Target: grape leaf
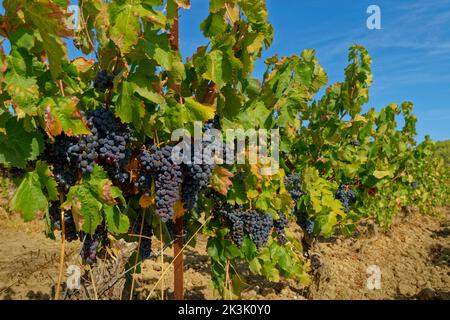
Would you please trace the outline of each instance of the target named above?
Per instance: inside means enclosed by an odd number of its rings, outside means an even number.
[[[124,81],[120,86],[118,90],[120,94],[118,98],[115,112],[117,116],[121,119],[123,123],[132,123],[138,128],[140,128],[142,124],[141,119],[144,117],[145,113],[144,105],[142,100],[137,98],[134,94],[136,90],[136,85],[134,82]]]
[[[1,117],[9,117],[5,125],[5,131],[3,134],[0,130],[0,163],[21,168],[25,167],[28,160],[35,160],[43,149],[43,142],[42,135],[38,132],[27,132],[24,128],[24,120],[17,120],[9,116],[5,113]]]
[[[50,200],[56,200],[57,196],[56,183],[52,177],[50,177],[50,172],[47,165],[43,162],[39,161],[36,166],[36,170],[32,172],[28,172],[16,191],[10,203],[11,209],[22,213],[24,220],[29,221],[33,220],[37,214],[42,215],[47,210],[48,202],[47,198]],[[47,190],[48,197],[44,194],[44,190]]]
[[[105,206],[104,208],[106,221],[107,225],[109,231],[116,234],[123,234],[127,232],[129,230],[130,224],[129,218],[124,214],[121,212],[117,206]]]
[[[185,104],[184,104],[187,109],[189,113],[188,113],[191,121],[203,121],[203,122],[213,118],[215,113],[215,108],[210,106],[204,105],[198,102],[193,97],[189,97],[185,99]]]
[[[233,177],[233,173],[232,173],[223,167],[217,166],[216,166],[213,171],[213,172],[212,176],[210,180],[211,188],[215,190],[221,194],[225,196],[227,196],[229,190],[233,183],[230,178]]]
[[[44,117],[45,121],[45,131],[51,136],[55,136],[59,135],[64,131],[65,135],[72,136],[86,134],[90,134],[90,132],[84,121],[80,112],[77,108],[78,100],[76,97],[54,97],[56,98],[45,97],[40,104],[40,107],[45,115]]]

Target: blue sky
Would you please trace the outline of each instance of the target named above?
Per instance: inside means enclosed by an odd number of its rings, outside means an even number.
[[[316,50],[319,61],[328,73],[330,83],[343,80],[347,58],[348,48],[355,43],[364,45],[369,51],[373,59],[374,82],[370,94],[370,101],[366,107],[382,108],[392,102],[400,103],[406,100],[414,102],[418,121],[418,140],[422,140],[429,133],[434,140],[450,139],[450,0],[325,0],[267,0],[269,18],[275,29],[275,37],[273,45],[263,55],[263,59],[276,54],[283,56],[298,54],[305,48],[312,48]],[[198,26],[208,12],[208,0],[191,0],[191,10],[181,12],[181,49],[184,56],[191,55],[204,40]],[[366,27],[367,9],[370,4],[377,4],[381,10],[381,30],[370,30]],[[254,73],[255,77],[262,77],[265,67],[262,59],[257,65]]]
[[[348,48],[355,43],[364,45],[369,51],[373,59],[374,82],[370,94],[370,101],[366,107],[374,107],[378,109],[394,102],[412,101],[415,105],[415,112],[418,117],[418,141],[422,140],[427,133],[435,140],[450,139],[450,0],[267,0],[269,18],[275,29],[275,38],[272,47],[265,51],[254,72],[255,77],[261,78],[264,71],[264,58],[277,54],[283,56],[298,54],[305,48],[315,48],[319,61],[328,73],[330,84],[342,80],[347,62]],[[199,27],[200,23],[208,14],[208,0],[191,0],[191,10],[181,10],[181,51],[184,56],[189,56],[206,41],[203,37]],[[366,21],[369,15],[365,12],[370,4],[378,5],[381,9],[382,30],[369,30],[366,26]],[[77,52],[69,44],[69,53],[72,58]]]

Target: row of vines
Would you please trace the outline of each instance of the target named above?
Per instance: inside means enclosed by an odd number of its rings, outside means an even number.
[[[209,14],[199,27],[208,41],[190,57],[182,59],[179,52],[178,11],[190,7],[189,0],[79,1],[79,27],[69,28],[68,0],[5,0],[0,18],[0,161],[4,172],[16,179],[18,188],[10,203],[11,209],[21,212],[25,220],[45,219],[48,237],[55,238],[55,232],[61,232],[63,241],[82,241],[81,259],[89,266],[102,254],[108,254],[109,243],[114,240],[139,241],[139,259],[152,258],[151,235],[161,235],[168,246],[174,242],[174,220],[181,219],[184,225],[184,241],[195,246],[195,234],[200,233],[207,235],[213,287],[224,297],[238,298],[244,281],[237,264],[246,263],[251,272],[276,282],[282,277],[294,278],[307,285],[310,268],[301,240],[288,229],[290,223],[298,223],[307,235],[328,237],[335,234],[354,235],[362,220],[370,218],[387,229],[398,211],[413,204],[426,214],[447,203],[449,192],[448,164],[433,155],[434,143],[428,138],[420,144],[415,143],[416,121],[412,103],[392,104],[379,110],[363,108],[369,101],[369,90],[372,83],[371,58],[363,46],[351,46],[343,81],[327,87],[320,99],[316,95],[329,81],[311,48],[291,57],[271,57],[265,61],[267,68],[262,81],[251,77],[254,67],[263,50],[272,44],[274,32],[263,0],[210,0]],[[203,132],[213,129],[280,129],[280,169],[272,175],[262,175],[258,164],[219,164],[203,159],[203,164],[175,164],[170,156],[176,141],[171,141],[171,132],[182,127],[193,133],[195,121],[203,122]],[[80,56],[69,61],[66,45],[71,40]],[[202,142],[203,150],[212,142]]]

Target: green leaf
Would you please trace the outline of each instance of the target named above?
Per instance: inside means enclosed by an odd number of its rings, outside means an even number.
[[[71,35],[71,31],[68,27],[66,14],[67,4],[62,5],[52,1],[41,0],[41,1],[25,1],[22,8],[26,22],[30,24],[34,29],[38,30],[42,40],[43,46],[46,52],[50,66],[51,74],[54,80],[63,72],[62,67],[62,62],[67,56],[67,50],[64,43],[59,37],[67,37]]]
[[[254,259],[255,256],[256,258],[257,253],[257,249],[255,244],[254,243],[250,238],[251,237],[246,236],[243,241],[241,248],[241,250],[248,262]]]
[[[116,234],[123,234],[127,232],[130,226],[130,223],[128,217],[124,214],[122,214],[117,206],[106,206],[104,209],[108,230]]]
[[[218,13],[220,14],[210,14],[206,20],[202,22],[201,27],[200,27],[203,32],[204,36],[208,38],[211,38],[217,35],[219,35],[226,32],[228,28],[228,24],[223,13],[222,14]]]
[[[24,129],[24,120],[17,120],[11,117],[6,113],[0,116],[1,118],[9,118],[6,122],[5,127],[5,131],[3,134],[0,130],[0,163],[21,168],[26,166],[27,161],[36,159],[43,149],[43,140],[41,135],[38,131],[28,132]]]
[[[249,268],[251,272],[258,275],[261,274],[262,268],[262,266],[257,257],[256,257],[250,261],[249,264]]]
[[[45,162],[39,161],[36,163],[36,167],[35,172],[38,174],[40,183],[42,188],[46,190],[48,200],[53,201],[58,200],[58,195],[57,184],[48,166]]]
[[[111,26],[109,30],[110,39],[119,47],[122,53],[126,54],[130,52],[132,47],[138,43],[141,26],[139,22],[139,17],[135,13],[138,8],[134,2],[124,1],[113,1],[110,6],[110,16]]]
[[[203,74],[203,78],[209,80],[213,81],[220,89],[226,84],[226,82],[231,80],[231,74],[233,67],[229,64],[227,59],[220,50],[214,50],[207,54],[205,63],[206,69]]]
[[[219,261],[223,261],[224,259],[224,250],[221,241],[217,238],[211,238],[208,240],[207,247],[207,251],[209,256],[214,260]]]
[[[64,209],[71,209],[76,224],[77,230],[81,230],[92,235],[95,231],[102,221],[101,208],[102,210],[102,203],[97,198],[94,192],[85,184],[72,187],[67,195],[67,199],[63,205]]]
[[[145,114],[145,110],[144,105],[142,100],[138,98],[134,95],[137,87],[134,82],[123,81],[119,88],[119,95],[116,106],[115,112],[117,116],[121,119],[123,123],[132,123],[138,128],[140,128],[142,124],[141,121]],[[140,92],[142,93],[142,89]]]
[[[29,172],[22,181],[12,199],[10,205],[12,210],[18,211],[22,214],[25,221],[32,221],[35,217],[38,212],[42,216],[47,209],[48,202],[44,193],[43,193],[39,175],[36,171],[32,172]]]

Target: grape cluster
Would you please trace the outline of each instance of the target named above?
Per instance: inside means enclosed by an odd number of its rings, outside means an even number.
[[[307,234],[311,234],[310,235],[314,233],[314,230],[315,226],[314,221],[311,220],[307,220],[306,223],[305,232],[306,230]]]
[[[54,177],[60,191],[67,193],[71,186],[75,184],[77,180],[76,173],[76,168],[70,165],[70,159],[69,155],[68,150],[74,143],[74,139],[63,134],[56,137],[53,143],[46,143],[46,153],[41,157],[49,164],[53,166],[53,171]]]
[[[141,257],[141,260],[145,260],[150,258],[152,254],[151,246],[152,242],[153,230],[150,225],[148,225],[144,220],[144,222],[143,226],[141,226],[142,222],[142,218],[138,218],[138,220],[134,225],[134,233],[139,235],[140,233],[141,235],[141,229],[142,227],[142,236],[140,242],[139,253]]]
[[[314,220],[310,219],[306,213],[298,213],[296,214],[297,220],[297,224],[309,235],[313,235],[314,231],[314,225],[315,227]]]
[[[118,173],[123,167],[123,161],[126,161],[127,155],[127,145],[130,141],[131,135],[130,129],[119,122],[111,111],[106,110],[103,106],[87,113],[89,115],[84,114],[87,124],[91,131],[90,135],[81,135],[76,143],[74,143],[68,148],[69,158],[76,164],[83,174],[87,172],[92,172],[96,161],[107,166],[112,166]],[[121,177],[121,179],[126,179],[129,177]]]
[[[89,173],[93,172],[93,168],[98,157],[97,149],[99,145],[98,140],[98,130],[93,126],[92,119],[88,117],[87,124],[90,129],[92,134],[88,135],[82,135],[78,137],[77,141],[71,144],[67,151],[70,159],[80,170],[82,174]],[[85,116],[84,112],[82,116]]]
[[[173,162],[171,156],[173,147],[168,145],[160,149],[152,147],[150,151],[157,150],[151,153],[145,149],[140,155],[141,175],[136,185],[149,188],[150,184],[150,177],[154,179],[156,192],[156,211],[164,223],[173,218],[174,212],[174,206],[179,197],[179,188],[182,182],[182,171],[179,165]]]
[[[227,207],[227,208],[223,207],[218,210],[218,214],[226,217],[231,222],[232,226],[231,230],[232,232],[231,237],[235,244],[239,247],[241,247],[244,239],[244,226],[243,213],[242,209],[238,208]]]
[[[261,214],[254,210],[245,211],[240,207],[234,207],[226,206],[218,209],[218,214],[226,217],[231,222],[232,228],[232,232],[231,237],[237,246],[241,247],[246,232],[250,236],[259,251],[266,244],[274,226],[274,222],[272,216],[269,214]]]
[[[183,164],[184,181],[183,181],[181,190],[183,203],[186,210],[190,211],[195,208],[198,199],[198,195],[202,190],[206,189],[213,172],[214,166],[214,161],[205,152],[203,156],[192,153],[191,156],[191,164]],[[202,151],[209,143],[202,142]]]
[[[127,167],[130,162],[132,155],[132,150],[127,148],[124,152],[124,157],[116,162],[116,163],[112,165],[107,167],[108,173],[111,179],[117,183],[122,185],[128,182],[130,182],[130,174]]]
[[[273,217],[269,214],[259,214],[256,210],[251,210],[244,213],[243,218],[245,231],[250,234],[250,235],[258,250],[262,248],[267,242],[273,227]]]
[[[91,236],[90,234],[86,234],[84,240],[80,255],[85,263],[87,264],[91,264],[95,261],[97,254],[97,250],[100,243],[100,238],[99,234],[95,234]]]
[[[196,141],[192,140],[191,146],[195,146],[191,148],[190,161],[191,162],[183,165],[184,179],[181,190],[183,203],[186,210],[190,211],[194,209],[197,203],[199,193],[206,188],[211,177],[215,166],[215,162],[211,154],[207,150],[212,150],[211,146],[220,142],[214,140],[213,136],[211,141]],[[218,128],[220,124],[217,114],[214,118],[204,124],[203,131],[205,135],[210,135],[210,130]],[[201,152],[200,154],[195,153],[196,146]]]
[[[65,239],[70,242],[78,239],[78,234],[76,230],[75,223],[73,219],[72,213],[70,210],[64,212],[64,229]],[[61,215],[61,210],[59,202],[52,202],[49,208],[49,216],[53,229],[58,230],[62,230]]]
[[[97,74],[94,81],[94,88],[101,92],[105,92],[108,88],[109,89],[113,88],[113,85],[114,75],[110,74],[105,70],[100,70]]]
[[[273,221],[273,225],[278,236],[278,241],[281,245],[285,244],[287,240],[286,237],[285,229],[288,225],[288,220],[286,216],[282,213],[279,213],[279,219]]]
[[[88,234],[80,233],[80,237],[83,241],[83,245],[80,254],[81,257],[86,264],[92,264],[95,260],[97,256],[99,245],[104,243],[107,239],[107,232],[104,225],[100,225],[97,229],[93,235]]]
[[[290,194],[292,199],[294,202],[294,209],[296,205],[296,204],[300,198],[306,194],[302,189],[301,182],[301,178],[299,174],[295,173],[288,174],[290,175],[285,176],[284,181],[286,187]]]
[[[347,213],[350,211],[350,204],[356,201],[356,195],[354,191],[350,189],[348,185],[340,185],[338,189],[335,193],[335,198],[339,200],[342,204],[344,208],[344,212]]]
[[[91,112],[90,116],[88,120],[88,124],[92,124],[93,128],[91,131],[95,129],[95,133],[92,134],[98,134],[98,152],[100,161],[102,161],[106,164],[116,164],[117,162],[126,158],[126,147],[131,138],[131,133],[129,127],[123,125],[117,121],[113,113],[102,107]]]

